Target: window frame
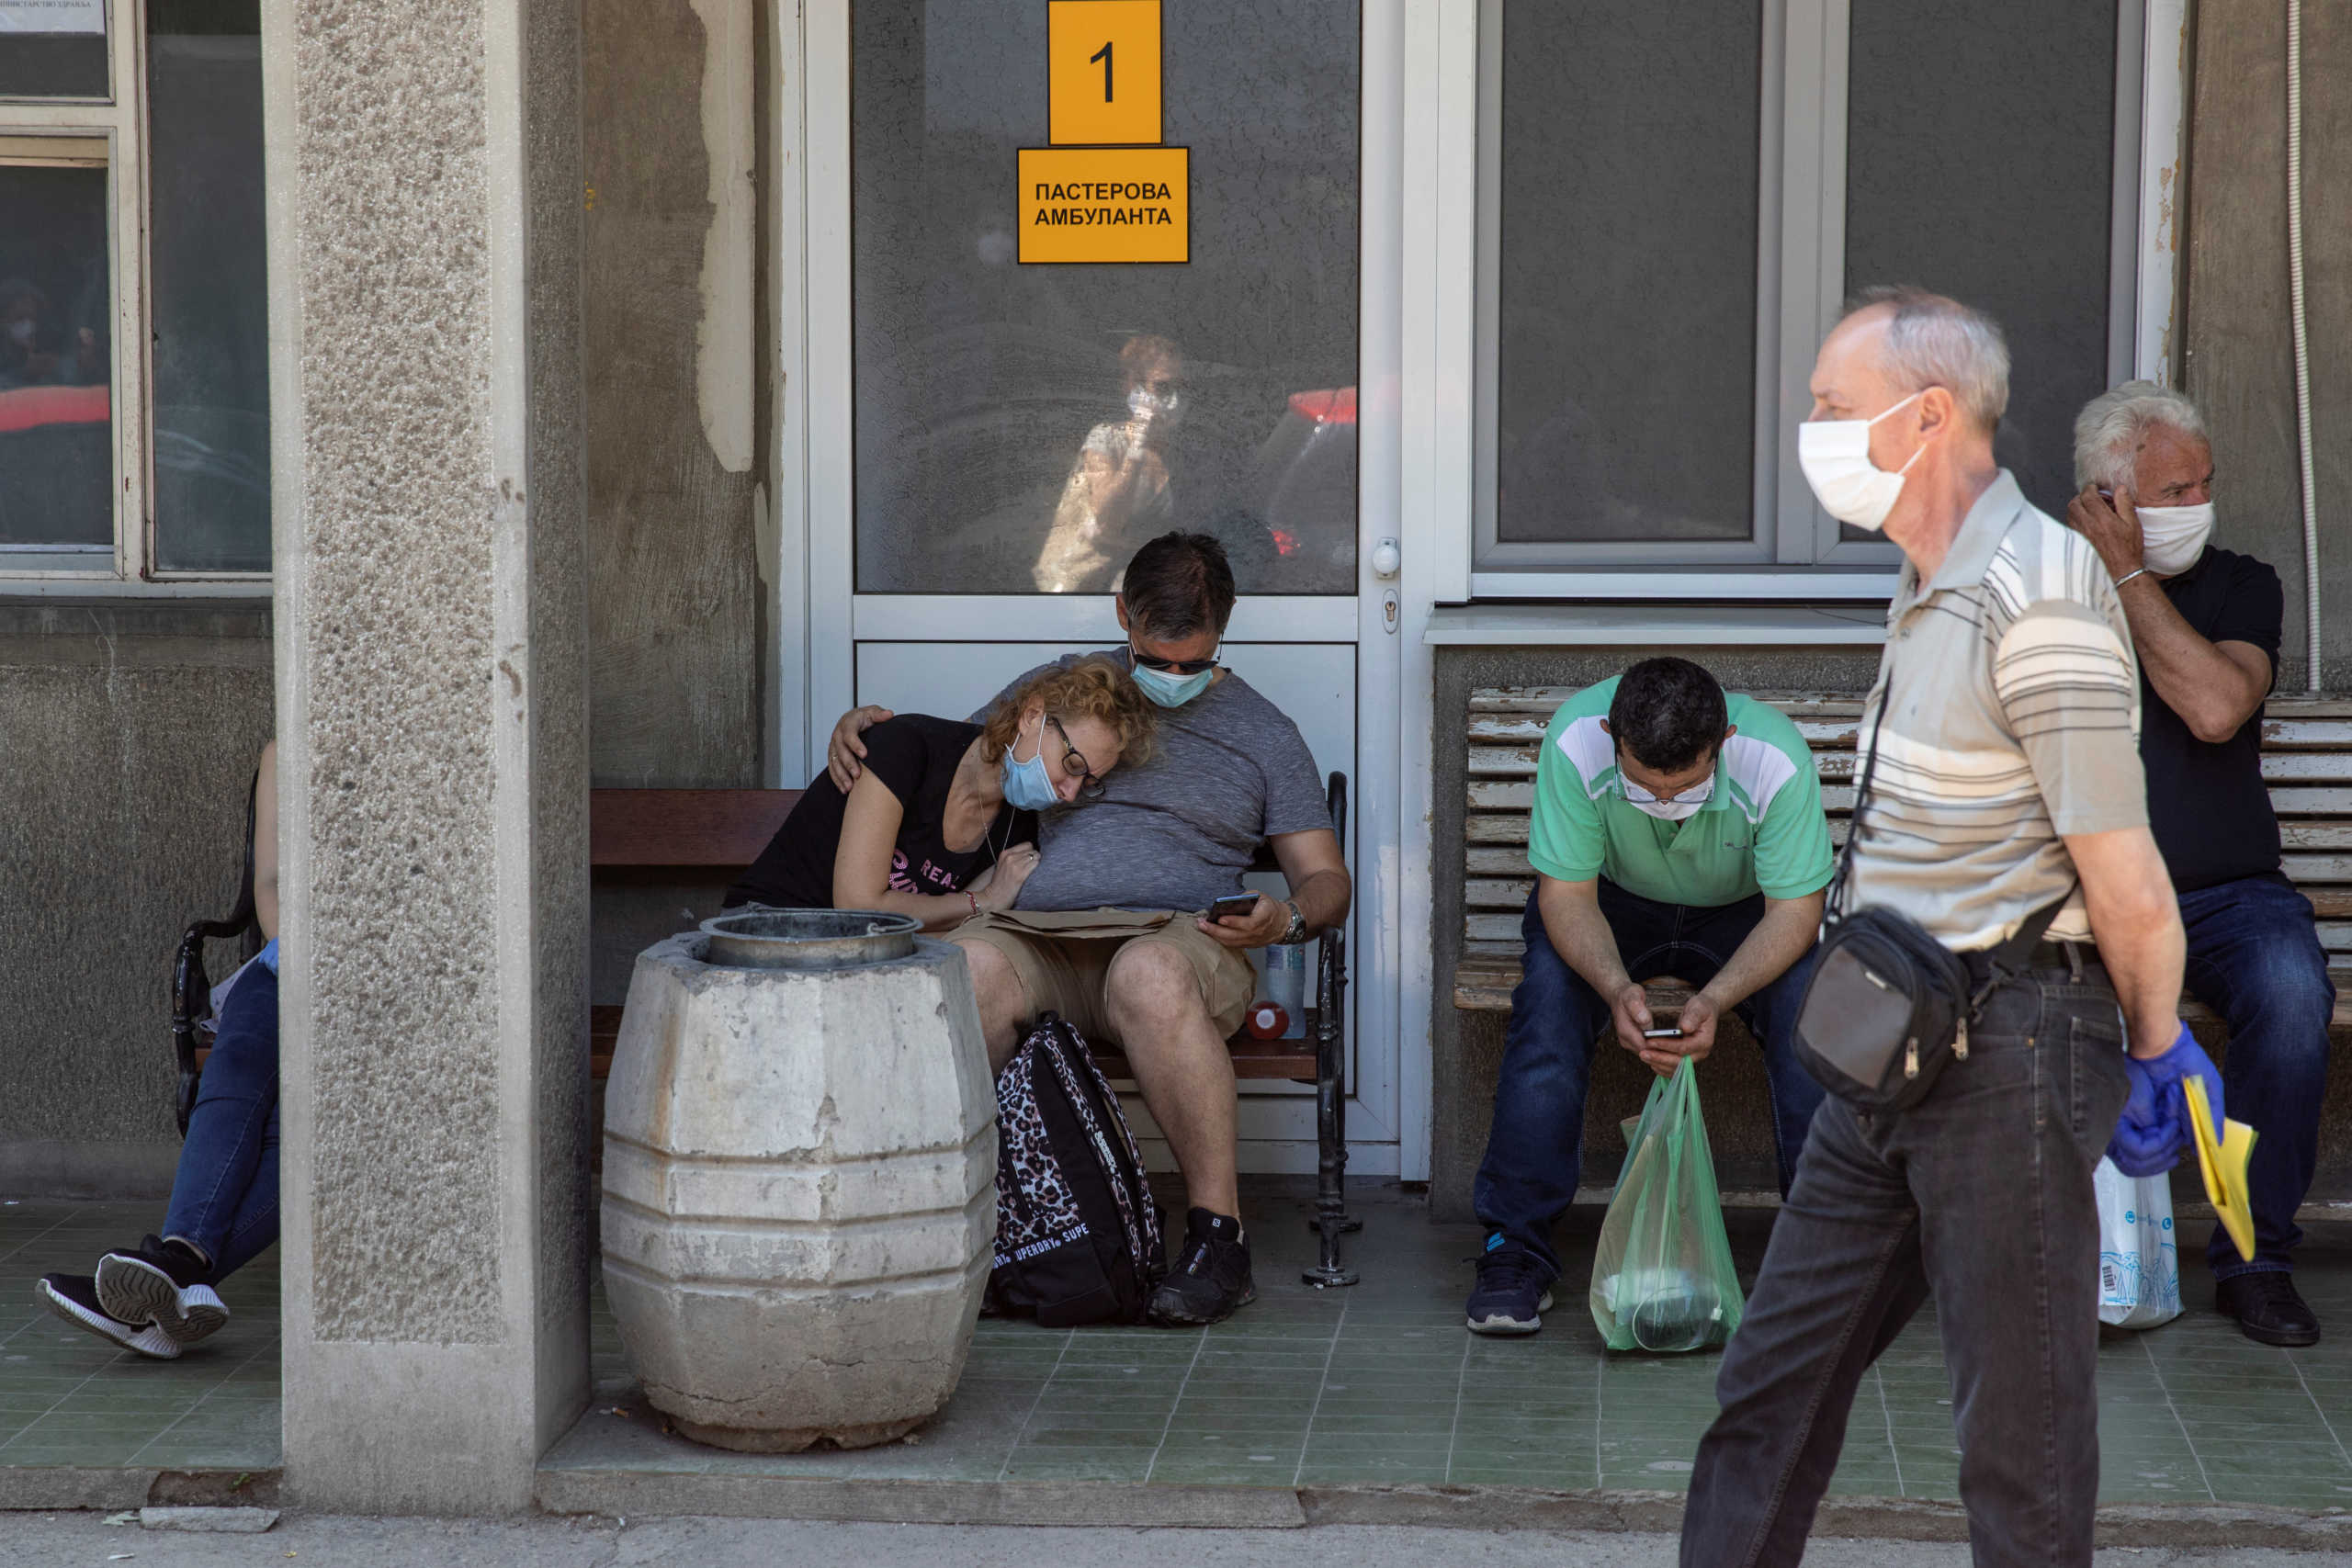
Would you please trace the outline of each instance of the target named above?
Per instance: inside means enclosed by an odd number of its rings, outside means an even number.
[[[35,569],[14,565],[10,552],[0,550],[0,592],[15,596],[155,594],[233,597],[268,592],[270,571],[162,570],[156,564],[152,391],[153,299],[147,285],[152,267],[152,167],[147,141],[146,0],[106,0],[110,90],[108,98],[0,97],[0,164],[37,161],[11,153],[25,139],[105,140],[107,152],[109,272],[113,292],[112,374],[114,549],[103,566]]]
[[[1809,408],[1808,384],[1815,346],[1836,318],[1844,296],[1849,0],[1762,0],[1758,185],[1756,389],[1751,531],[1745,541],[1501,544],[1498,530],[1503,0],[1479,0],[1477,23],[1476,308],[1472,370],[1473,503],[1459,576],[1471,600],[1581,598],[1861,599],[1890,596],[1902,558],[1891,543],[1848,540],[1815,500],[1795,458],[1795,427]],[[2109,280],[2108,379],[2154,372],[2134,361],[2148,310],[2171,313],[2168,275],[2160,299],[2143,288],[2143,164],[2177,163],[2178,123],[2150,113],[2159,94],[2145,74],[2145,30],[2165,0],[2116,0],[2115,118]]]

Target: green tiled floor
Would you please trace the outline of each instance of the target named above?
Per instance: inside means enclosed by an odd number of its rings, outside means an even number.
[[[1476,1238],[1467,1228],[1430,1225],[1419,1202],[1371,1188],[1357,1201],[1367,1229],[1349,1243],[1363,1285],[1321,1294],[1296,1282],[1311,1245],[1298,1184],[1266,1183],[1249,1198],[1261,1300],[1205,1334],[1115,1328],[1055,1332],[1019,1323],[982,1322],[956,1398],[910,1443],[850,1453],[744,1457],[673,1437],[636,1393],[600,1292],[592,1302],[596,1404],[546,1461],[553,1468],[981,1481],[1075,1478],[1268,1486],[1398,1483],[1513,1485],[1559,1490],[1681,1487],[1713,1404],[1713,1357],[1609,1356],[1581,1300],[1589,1238],[1570,1238],[1568,1286],[1540,1337],[1498,1342],[1466,1335],[1459,1314]],[[224,1292],[236,1314],[228,1329],[171,1363],[120,1353],[48,1315],[30,1292],[42,1271],[91,1269],[98,1253],[154,1224],[153,1205],[0,1201],[0,1466],[102,1465],[266,1470],[279,1462],[276,1258],[242,1271]],[[2099,1393],[2106,1500],[2352,1508],[2352,1461],[2338,1435],[2352,1425],[2352,1224],[2313,1225],[2298,1279],[2331,1329],[2321,1348],[2290,1353],[2254,1346],[2208,1310],[2211,1284],[2192,1259],[2187,1291],[2195,1310],[2167,1327],[2104,1344]],[[1863,1384],[1835,1489],[1847,1495],[1950,1498],[1957,1492],[1949,1398],[1931,1314],[1914,1323]],[[1734,1211],[1735,1251],[1748,1270],[1760,1255],[1768,1215]]]
[[[0,1467],[122,1466],[218,1470],[264,1470],[277,1467],[280,1453],[278,1286],[275,1251],[241,1272],[221,1292],[233,1314],[228,1326],[173,1361],[157,1361],[118,1349],[50,1314],[32,1292],[40,1276],[53,1270],[91,1273],[104,1249],[135,1241],[160,1220],[159,1205],[0,1201]]]
[[[704,1448],[670,1434],[634,1390],[609,1314],[594,1303],[596,1405],[545,1461],[555,1468],[866,1479],[996,1480],[1079,1479],[1280,1486],[1411,1483],[1581,1489],[1684,1487],[1697,1440],[1713,1414],[1715,1357],[1652,1358],[1605,1353],[1583,1301],[1589,1237],[1573,1238],[1563,1297],[1537,1337],[1494,1341],[1464,1333],[1460,1310],[1476,1236],[1465,1227],[1431,1226],[1417,1202],[1370,1195],[1350,1255],[1365,1280],[1354,1290],[1318,1293],[1296,1282],[1311,1241],[1295,1186],[1249,1202],[1261,1300],[1207,1333],[1097,1328],[1070,1332],[984,1320],[956,1397],[914,1442],[860,1451],[751,1457]],[[2315,1225],[2298,1278],[2333,1333],[2318,1349],[2288,1352],[2256,1347],[2212,1313],[2200,1257],[2189,1265],[2190,1314],[2164,1328],[2104,1343],[2099,1388],[2105,1501],[2271,1504],[2310,1510],[2352,1506],[2352,1464],[2334,1422],[2352,1413],[2352,1225]],[[1916,1321],[1865,1381],[1834,1488],[1846,1495],[1952,1499],[1958,1487],[1949,1393],[1931,1311]],[[1769,1215],[1735,1211],[1734,1245],[1745,1273],[1759,1260]]]

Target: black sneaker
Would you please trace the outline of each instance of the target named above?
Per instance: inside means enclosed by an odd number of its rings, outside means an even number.
[[[1542,1326],[1541,1314],[1553,1306],[1549,1271],[1532,1253],[1508,1243],[1499,1232],[1489,1236],[1485,1252],[1477,1258],[1477,1278],[1466,1304],[1466,1327],[1481,1335],[1517,1336],[1534,1334]]]
[[[2291,1274],[2284,1270],[2265,1270],[2226,1278],[2216,1284],[2216,1307],[2224,1315],[2236,1319],[2245,1336],[2262,1344],[2285,1348],[2301,1348],[2317,1344],[2321,1337],[2320,1323],[2293,1285]]]
[[[54,1314],[113,1344],[153,1359],[168,1359],[180,1357],[182,1347],[153,1324],[130,1324],[107,1314],[99,1304],[92,1277],[51,1273],[41,1278],[36,1287],[37,1294]]]
[[[1188,1211],[1185,1245],[1179,1265],[1156,1287],[1148,1305],[1148,1316],[1159,1324],[1174,1326],[1207,1325],[1222,1320],[1255,1299],[1250,1256],[1238,1218],[1216,1214],[1196,1206]]]
[[[96,1300],[105,1312],[120,1321],[154,1325],[181,1347],[194,1343],[224,1327],[231,1314],[210,1283],[210,1267],[193,1249],[177,1241],[166,1242],[150,1234],[136,1249],[111,1250],[100,1259],[96,1279]]]

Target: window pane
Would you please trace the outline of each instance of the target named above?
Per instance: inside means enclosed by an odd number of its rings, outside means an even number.
[[[104,168],[0,164],[0,571],[110,564],[113,546],[111,374],[112,304],[108,267],[107,175]]]
[[[2011,399],[1996,442],[1996,456],[2036,504],[2060,516],[2071,491],[2073,417],[2107,385],[2114,114],[2115,0],[1996,0],[1962,7],[1929,0],[1853,0],[1850,27],[1846,275],[1849,287],[1915,282],[1987,310],[2004,326],[2012,355]]]
[[[166,570],[266,570],[270,563],[269,466],[262,99],[258,0],[150,0],[148,60],[151,136],[153,462],[157,565]]]
[[[1047,6],[990,0],[861,0],[853,12],[856,580],[863,592],[1105,592],[1137,544],[1171,527],[1204,528],[1226,540],[1243,592],[1353,592],[1355,578],[1359,37],[1358,7],[1322,0],[1195,0],[1163,6],[1163,143],[1190,149],[1190,261],[1172,265],[1020,264],[1017,150],[1047,146]],[[1162,394],[1178,399],[1172,418],[1152,407]]]
[[[1573,6],[1510,0],[1503,6],[1497,516],[1500,543],[1748,539],[1752,534],[1758,176],[1761,9],[1755,0],[1591,0]]]
[[[108,95],[109,80],[106,0],[0,0],[0,98],[62,97],[105,99]]]

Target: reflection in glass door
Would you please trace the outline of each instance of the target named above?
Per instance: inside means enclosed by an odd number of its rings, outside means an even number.
[[[1110,599],[1135,548],[1170,528],[1209,533],[1226,546],[1240,592],[1225,660],[1300,724],[1321,769],[1351,776],[1357,897],[1351,1139],[1356,1173],[1396,1170],[1394,934],[1364,871],[1395,841],[1396,642],[1360,565],[1360,538],[1396,535],[1394,516],[1360,519],[1360,372],[1365,322],[1364,7],[1315,0],[814,0],[803,12],[808,75],[809,748],[853,699],[946,710],[1055,651],[1120,644]],[[1313,1168],[1312,1096],[1277,1083],[1249,1088],[1242,1107],[1243,1169]],[[1370,422],[1393,463],[1394,426]]]
[[[1024,177],[1023,152],[1050,146],[1049,96],[1065,76],[1116,92],[1115,59],[1088,46],[1128,7],[1092,2],[1063,6],[1071,40],[1052,39],[1046,0],[859,0],[851,9],[855,584],[860,594],[1108,593],[1136,547],[1169,528],[1202,529],[1225,542],[1243,593],[1352,594],[1355,591],[1359,33],[1356,7],[1320,0],[1159,6],[1159,142],[1090,155],[1069,181],[1047,163]],[[1128,217],[1182,205],[1191,243],[1185,263],[1023,263],[1025,230],[1102,235],[1101,254],[1122,254]],[[1136,192],[1165,176],[1164,147],[1190,154],[1167,203]]]

